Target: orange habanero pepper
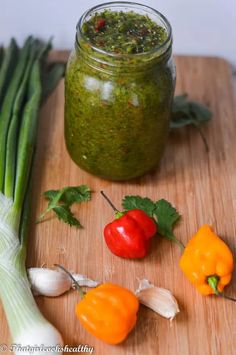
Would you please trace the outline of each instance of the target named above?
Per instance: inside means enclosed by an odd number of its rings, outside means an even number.
[[[204,295],[216,294],[228,298],[232,299],[222,294],[224,287],[229,284],[232,276],[233,266],[233,256],[231,251],[227,245],[214,233],[211,227],[207,225],[203,225],[188,243],[184,251],[180,260],[180,267],[181,269],[192,284],[195,285],[199,292]]]
[[[117,344],[123,341],[134,327],[137,320],[137,314],[139,307],[139,302],[136,296],[132,292],[125,288],[109,283],[105,283],[92,290],[87,292],[82,300],[78,304],[76,308],[76,314],[82,324],[91,334],[109,344]]]

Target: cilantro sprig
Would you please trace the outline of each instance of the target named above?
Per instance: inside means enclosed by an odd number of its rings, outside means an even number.
[[[207,152],[209,151],[209,148],[207,140],[201,129],[200,125],[209,121],[212,117],[212,112],[205,106],[196,101],[192,101],[188,100],[188,94],[176,96],[175,95],[173,103],[171,119],[170,128],[175,129],[190,125],[194,126],[198,131],[201,136]]]
[[[48,201],[48,205],[44,212],[40,216],[37,222],[38,223],[44,220],[45,215],[52,211],[56,214],[57,218],[65,223],[78,228],[82,228],[80,221],[76,218],[71,210],[71,206],[75,203],[79,204],[83,202],[91,200],[91,192],[90,188],[86,185],[82,185],[78,186],[72,187],[67,187],[57,190],[50,190],[46,191],[43,195]]]
[[[160,199],[155,202],[148,198],[147,197],[143,198],[139,196],[125,196],[122,202],[122,205],[125,211],[128,211],[134,209],[140,209],[147,213],[151,217],[155,220],[158,226],[158,234],[176,243],[182,250],[185,248],[181,241],[176,238],[173,232],[174,227],[177,222],[182,217],[178,212],[169,202],[164,199]]]

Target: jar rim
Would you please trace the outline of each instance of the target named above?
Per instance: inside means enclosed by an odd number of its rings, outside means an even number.
[[[76,28],[77,31],[76,36],[76,41],[78,45],[78,34],[84,41],[88,43],[88,41],[82,30],[82,26],[86,18],[86,17],[100,9],[104,9],[108,7],[129,7],[134,10],[138,8],[157,16],[161,20],[165,26],[165,30],[167,31],[167,37],[164,42],[160,45],[154,47],[150,50],[145,52],[139,53],[115,53],[107,51],[96,46],[89,42],[93,51],[97,52],[97,53],[105,55],[115,59],[124,58],[130,59],[131,58],[141,58],[147,56],[158,55],[158,53],[163,54],[169,47],[172,43],[172,28],[170,23],[164,15],[157,10],[149,6],[134,2],[124,1],[114,1],[110,2],[107,2],[99,4],[85,11],[78,21]]]

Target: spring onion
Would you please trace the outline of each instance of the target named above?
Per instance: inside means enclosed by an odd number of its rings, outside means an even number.
[[[38,111],[43,97],[42,74],[42,62],[46,57],[51,45],[45,45],[29,36],[22,49],[20,49],[14,69],[9,77],[8,67],[10,47],[18,48],[14,40],[5,52],[0,69],[0,78],[4,84],[4,95],[0,111],[0,297],[5,311],[13,342],[22,346],[32,346],[39,345],[50,346],[63,345],[62,337],[55,327],[48,322],[40,312],[33,297],[25,266],[27,234],[27,229],[29,218],[30,174],[36,139]],[[39,355],[41,351],[34,351]],[[53,354],[58,354],[56,350]]]
[[[18,58],[18,48],[15,40],[13,39],[12,39],[9,46],[6,50],[5,52],[3,48],[1,50],[1,60],[0,81],[0,104],[1,106],[2,101],[9,77],[10,76],[13,69]]]

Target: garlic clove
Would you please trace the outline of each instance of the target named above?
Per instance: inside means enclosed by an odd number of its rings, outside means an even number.
[[[29,268],[28,271],[28,277],[31,284],[31,287],[34,295],[43,295],[49,297],[55,297],[59,296],[68,291],[72,287],[72,283],[70,278],[65,274],[58,271],[44,268]]]
[[[29,268],[28,271],[28,277],[31,285],[32,291],[34,295],[41,295],[49,297],[56,297],[61,295],[73,288],[73,282],[69,276],[65,273],[61,271],[44,268]],[[72,274],[73,276],[80,286],[92,287],[96,287],[99,283],[90,279],[83,275],[77,274]]]
[[[147,279],[139,280],[139,286],[135,293],[139,299],[140,303],[146,306],[162,316],[171,320],[176,316],[176,314],[180,312],[179,307],[177,301],[170,291],[166,289],[157,287],[150,283]]]

